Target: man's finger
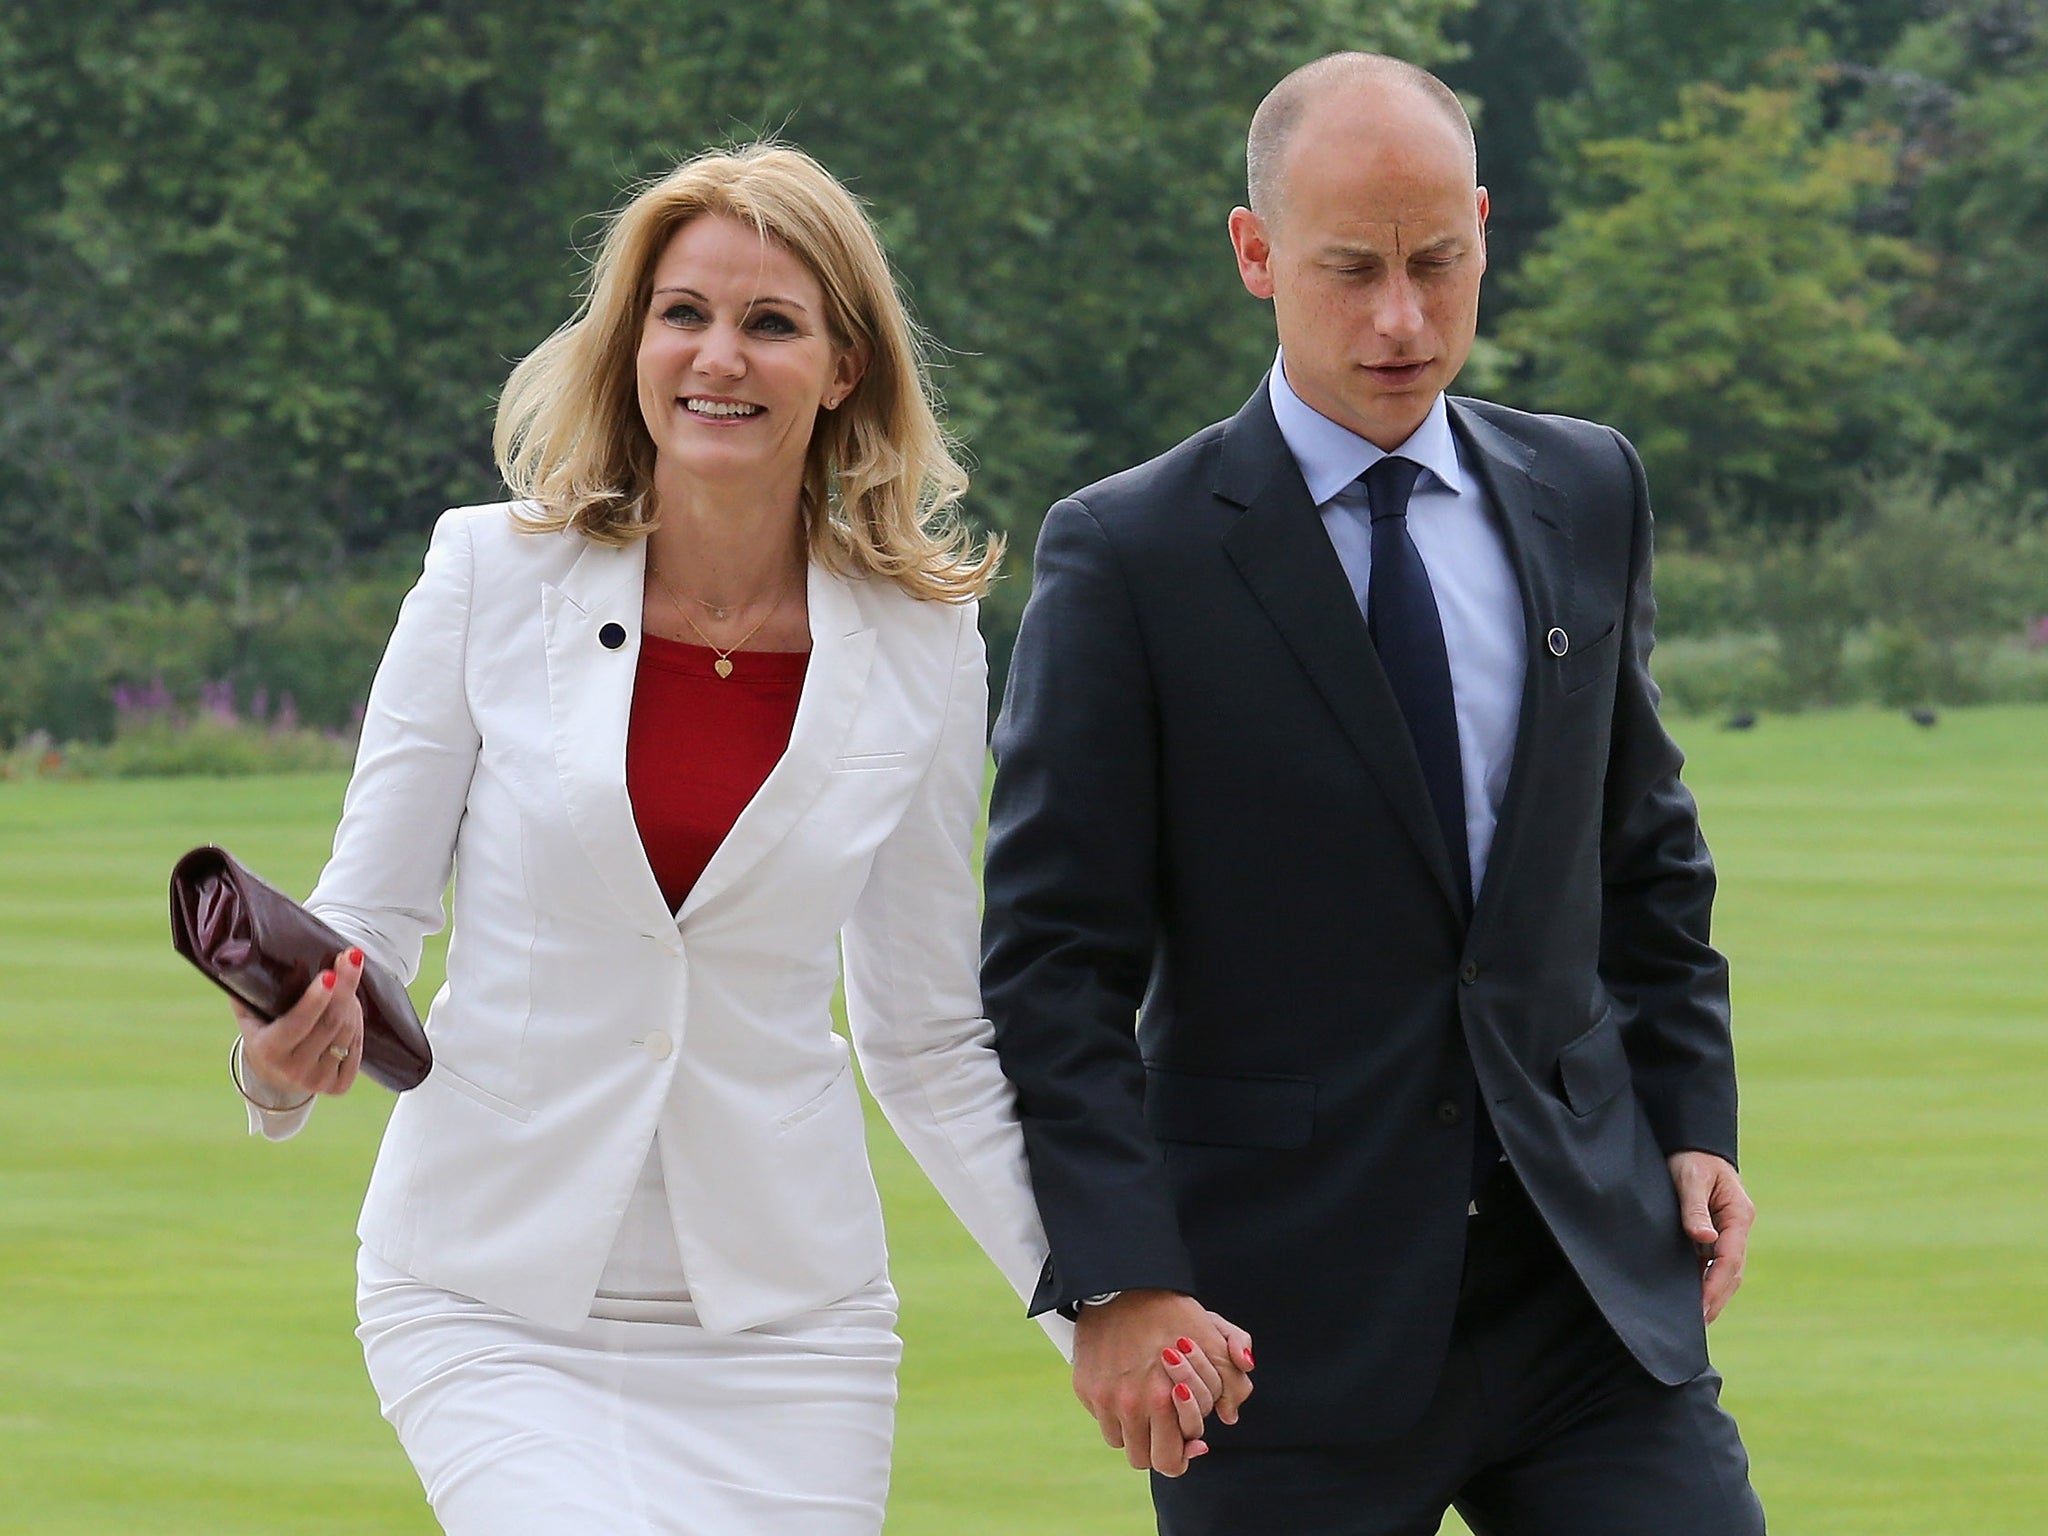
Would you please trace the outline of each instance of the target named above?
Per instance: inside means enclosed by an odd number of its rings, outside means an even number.
[[[1705,1191],[1697,1190],[1687,1194],[1682,1207],[1682,1222],[1687,1235],[1694,1243],[1711,1245],[1716,1242],[1720,1235],[1712,1216]]]
[[[1166,1477],[1173,1478],[1182,1475],[1187,1469],[1187,1443],[1190,1436],[1183,1433],[1173,1406],[1169,1402],[1156,1410],[1150,1417],[1150,1465],[1152,1470]]]
[[[1121,1421],[1114,1412],[1105,1411],[1097,1413],[1098,1427],[1107,1445],[1115,1449],[1124,1449],[1125,1441]]]
[[[1706,1319],[1710,1323],[1717,1319],[1742,1283],[1749,1233],[1754,1220],[1754,1212],[1744,1195],[1739,1203],[1723,1215],[1714,1260],[1707,1272],[1703,1288],[1703,1307]]]
[[[1120,1442],[1132,1470],[1145,1471],[1151,1466],[1152,1430],[1150,1419],[1141,1408],[1124,1415],[1119,1427]]]

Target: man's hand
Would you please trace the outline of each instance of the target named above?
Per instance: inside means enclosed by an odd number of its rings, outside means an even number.
[[[1200,1430],[1211,1409],[1224,1423],[1236,1423],[1240,1406],[1253,1389],[1249,1376],[1253,1361],[1250,1337],[1188,1296],[1167,1290],[1125,1291],[1110,1302],[1080,1308],[1075,1334],[1074,1385],[1076,1395],[1096,1418],[1106,1443],[1124,1450],[1131,1467],[1176,1478],[1186,1470],[1190,1458],[1207,1452]]]
[[[1683,1228],[1696,1247],[1701,1267],[1703,1315],[1710,1325],[1718,1317],[1741,1283],[1748,1239],[1757,1212],[1734,1166],[1719,1156],[1696,1150],[1671,1154],[1667,1161],[1678,1197]]]

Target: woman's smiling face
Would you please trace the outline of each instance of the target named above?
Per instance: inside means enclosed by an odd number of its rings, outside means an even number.
[[[765,488],[798,486],[819,410],[835,408],[859,379],[853,354],[835,341],[827,324],[821,283],[798,258],[742,220],[705,214],[676,230],[656,263],[636,361],[638,402],[657,455],[657,481],[678,470],[685,479],[760,481]]]

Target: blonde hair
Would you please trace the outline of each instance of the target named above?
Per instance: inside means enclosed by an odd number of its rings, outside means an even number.
[[[784,145],[761,143],[702,154],[643,186],[609,221],[577,313],[515,367],[499,401],[493,449],[508,489],[539,506],[520,520],[532,532],[575,530],[593,541],[621,547],[647,535],[657,522],[651,494],[655,451],[636,399],[636,358],[655,267],[677,229],[706,214],[743,220],[803,262],[823,289],[826,325],[836,345],[860,350],[867,363],[858,383],[834,411],[820,413],[807,454],[800,498],[811,558],[842,575],[887,577],[916,598],[960,601],[984,594],[1001,554],[1001,539],[991,538],[977,553],[957,509],[969,481],[937,416],[919,332],[901,300],[875,229],[853,196],[810,156]]]

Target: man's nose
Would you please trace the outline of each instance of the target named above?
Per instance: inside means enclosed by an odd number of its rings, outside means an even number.
[[[1424,325],[1424,317],[1415,285],[1405,272],[1398,272],[1389,276],[1374,297],[1373,322],[1377,333],[1390,339],[1406,341],[1419,335]]]

